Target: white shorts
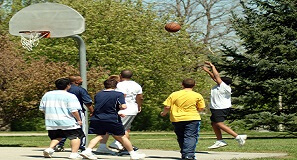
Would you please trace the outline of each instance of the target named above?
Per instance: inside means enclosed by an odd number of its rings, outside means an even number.
[[[131,126],[131,124],[135,118],[137,116],[135,115],[126,115],[126,116],[121,118],[122,124],[124,125],[125,131],[130,130]]]

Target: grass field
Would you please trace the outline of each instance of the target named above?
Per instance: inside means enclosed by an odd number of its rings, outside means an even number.
[[[287,157],[277,158],[268,158],[256,159],[259,160],[297,160],[297,137],[285,133],[279,132],[253,132],[251,131],[247,133],[248,135],[248,139],[245,146],[239,147],[236,141],[232,137],[228,135],[224,135],[225,139],[229,146],[214,150],[217,151],[242,152],[266,152],[270,153],[279,152],[287,153],[289,155]],[[179,150],[175,134],[172,132],[131,132],[131,140],[134,145],[140,148],[147,149],[174,150]],[[23,147],[47,147],[49,144],[49,139],[46,135],[42,136],[27,136],[25,135],[31,132],[21,132],[25,134],[21,136],[1,136],[1,133],[8,133],[6,132],[0,132],[0,146]],[[196,149],[198,151],[206,151],[210,150],[207,147],[213,144],[215,140],[212,132],[201,132],[199,142]],[[69,141],[66,142],[66,147],[69,147]],[[89,135],[89,141],[93,136],[94,135]],[[110,138],[109,143],[111,142],[113,138]],[[12,133],[20,133],[18,132],[9,132]]]

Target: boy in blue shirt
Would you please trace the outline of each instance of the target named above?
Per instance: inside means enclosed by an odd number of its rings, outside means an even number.
[[[127,108],[125,101],[124,94],[115,90],[117,85],[117,81],[113,79],[109,79],[104,81],[104,85],[105,89],[99,92],[95,96],[95,106],[93,114],[91,118],[90,117],[89,133],[98,135],[90,141],[88,147],[80,154],[85,158],[94,160],[98,158],[92,153],[92,150],[103,137],[107,133],[112,134],[115,139],[122,143],[122,144],[128,151],[130,155],[131,159],[135,160],[138,159],[145,159],[145,154],[140,154],[134,151],[132,145],[130,141],[125,134],[125,130],[121,120],[121,116],[126,116],[122,114],[120,116],[118,113],[119,110]]]

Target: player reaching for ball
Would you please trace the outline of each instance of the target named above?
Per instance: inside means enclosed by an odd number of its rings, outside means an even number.
[[[202,66],[202,69],[209,74],[212,79],[218,84],[211,89],[211,99],[210,110],[212,114],[210,118],[211,120],[211,124],[217,138],[217,141],[211,146],[207,148],[212,149],[214,149],[226,146],[228,144],[223,140],[221,131],[222,130],[231,135],[236,138],[235,139],[241,146],[245,144],[245,140],[247,139],[247,135],[239,135],[230,128],[224,124],[224,122],[230,111],[231,103],[231,88],[230,86],[232,82],[232,79],[228,77],[220,77],[220,76],[216,68],[211,62],[205,61],[205,64],[211,68],[212,72],[205,66]]]

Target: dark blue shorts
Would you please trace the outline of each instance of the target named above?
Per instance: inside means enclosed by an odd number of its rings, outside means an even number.
[[[224,122],[229,114],[230,110],[230,108],[226,108],[228,109],[210,109],[210,110],[212,114],[210,118],[211,121],[214,122]]]
[[[107,122],[101,121],[91,120],[89,126],[89,134],[105,135],[107,133],[117,136],[125,135],[125,132],[123,124],[120,122]]]

